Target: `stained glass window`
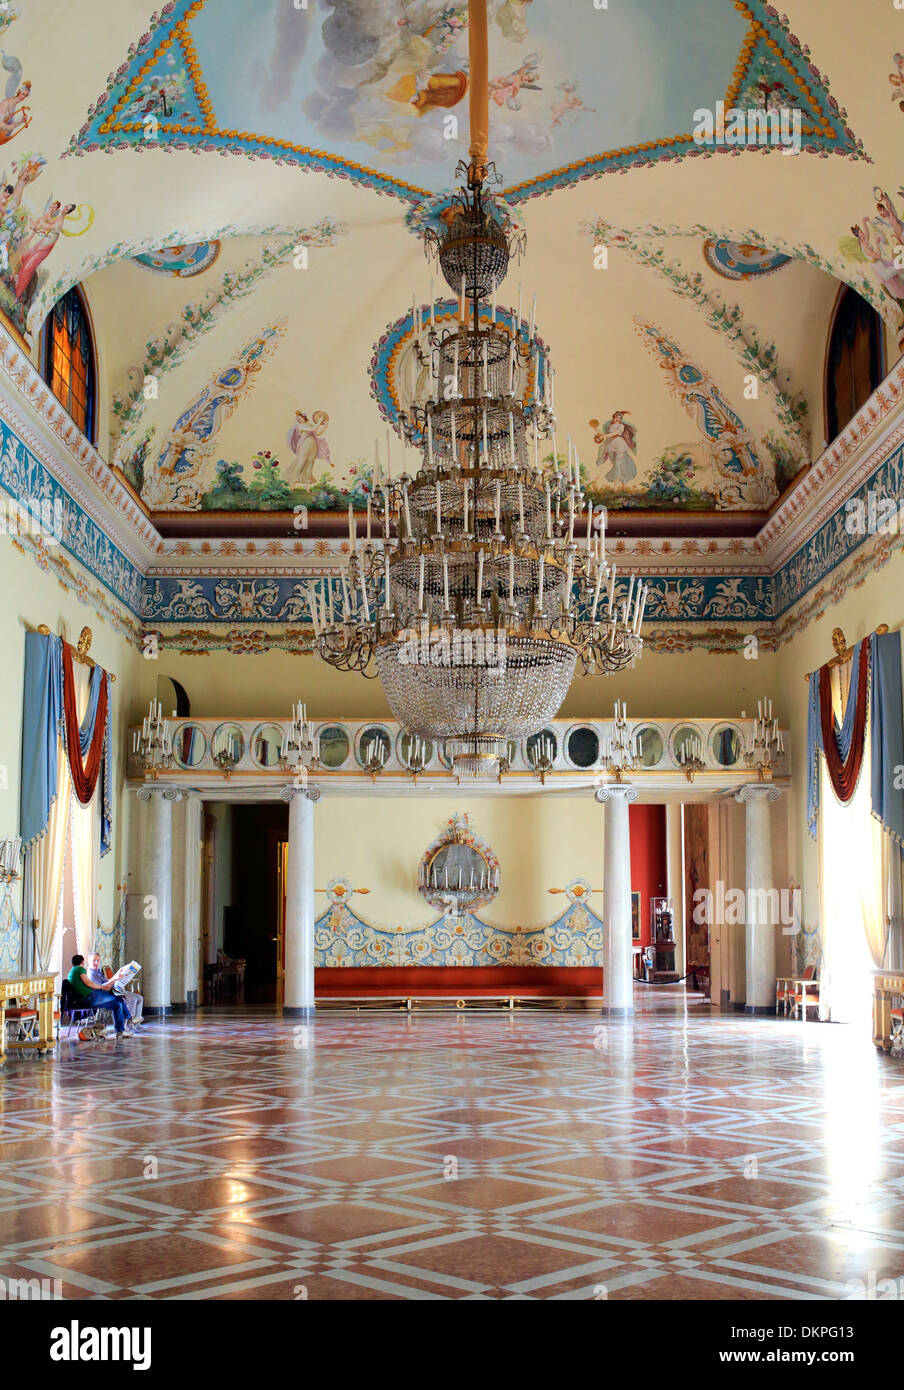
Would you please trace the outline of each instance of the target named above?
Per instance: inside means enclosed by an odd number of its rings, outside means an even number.
[[[68,412],[75,423],[89,439],[94,440],[96,391],[94,353],[90,324],[83,298],[77,288],[72,288],[56,304],[50,314],[45,332],[44,376],[54,394]]]

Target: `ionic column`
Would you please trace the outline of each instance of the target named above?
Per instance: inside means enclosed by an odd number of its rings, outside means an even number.
[[[319,789],[288,786],[280,793],[289,803],[289,828],[286,883],[286,906],[284,960],[284,1015],[296,1017],[312,1017],[315,1011],[314,974],[314,805],[321,795]]]
[[[139,826],[139,851],[141,870],[141,959],[145,1017],[171,1013],[172,863],[172,804],[182,796],[178,788],[149,783],[136,792],[143,811]]]
[[[768,783],[746,785],[735,795],[746,807],[745,961],[746,969],[745,1011],[749,1014],[772,1014],[775,1010],[776,967],[776,937],[780,916],[770,909],[777,899],[773,873],[770,803],[780,799],[780,789]]]
[[[633,991],[629,803],[637,799],[637,790],[625,784],[613,784],[598,788],[595,798],[606,806],[604,841],[603,913],[604,927],[604,949],[603,1014],[628,1015],[634,1011]]]

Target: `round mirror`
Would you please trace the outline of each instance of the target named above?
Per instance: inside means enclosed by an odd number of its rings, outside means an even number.
[[[402,765],[407,768],[416,744],[421,748],[424,766],[428,766],[433,761],[435,749],[432,741],[418,739],[406,731],[402,731],[399,735],[397,741],[397,756]]]
[[[652,768],[661,762],[664,751],[664,740],[659,730],[653,726],[644,726],[634,732],[639,744],[641,763],[644,768]]]
[[[211,755],[214,761],[221,757],[228,766],[235,766],[243,757],[245,749],[244,736],[241,729],[237,724],[226,722],[218,726],[211,737],[210,747]]]
[[[380,726],[368,726],[360,732],[358,739],[358,761],[362,767],[366,767],[371,758],[375,756],[380,748],[384,751],[380,755],[384,764],[389,759],[391,751],[391,742],[390,737],[386,729]]]
[[[568,759],[572,765],[578,768],[585,769],[593,767],[598,762],[600,748],[599,737],[595,729],[589,726],[584,725],[575,727],[569,731],[566,740],[566,752]]]
[[[732,767],[740,760],[742,749],[741,737],[738,730],[730,726],[722,726],[713,730],[710,736],[710,747],[713,758],[718,765],[725,767]]]
[[[256,766],[267,769],[279,766],[283,740],[283,732],[279,725],[271,723],[259,725],[254,731],[251,737],[251,757]]]
[[[343,765],[348,757],[350,749],[350,743],[348,734],[345,728],[340,725],[328,725],[321,727],[317,734],[318,758],[323,767],[330,769],[338,769]]]
[[[533,766],[534,760],[539,757],[548,757],[553,764],[558,756],[558,740],[552,729],[547,728],[527,738],[525,745],[525,756],[529,766]]]
[[[207,738],[200,725],[193,723],[183,723],[175,731],[172,738],[173,755],[178,766],[184,769],[197,768],[203,761],[207,751]]]
[[[672,755],[675,762],[680,766],[685,760],[697,756],[702,756],[703,741],[699,731],[696,727],[689,725],[682,725],[677,728],[672,737]]]

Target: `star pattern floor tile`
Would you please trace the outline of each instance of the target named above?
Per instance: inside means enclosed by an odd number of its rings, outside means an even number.
[[[268,1010],[223,1008],[150,1024],[130,1045],[62,1043],[56,1058],[13,1057],[0,1072],[0,1279],[56,1279],[66,1299],[123,1300],[833,1300],[859,1297],[857,1281],[904,1278],[904,1063],[880,1055],[853,1029],[720,1014],[672,992],[640,998],[634,1018],[615,1021],[577,1013],[450,1014],[322,1013],[303,1033]]]

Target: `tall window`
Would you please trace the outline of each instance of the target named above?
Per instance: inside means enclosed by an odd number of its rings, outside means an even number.
[[[881,319],[874,309],[851,288],[847,286],[837,302],[831,328],[826,363],[826,435],[828,444],[841,432],[882,381],[884,373],[883,328]]]
[[[86,305],[79,290],[74,287],[56,303],[50,314],[45,331],[44,360],[44,378],[75,423],[90,440],[94,440],[96,401],[96,382],[94,348]]]

